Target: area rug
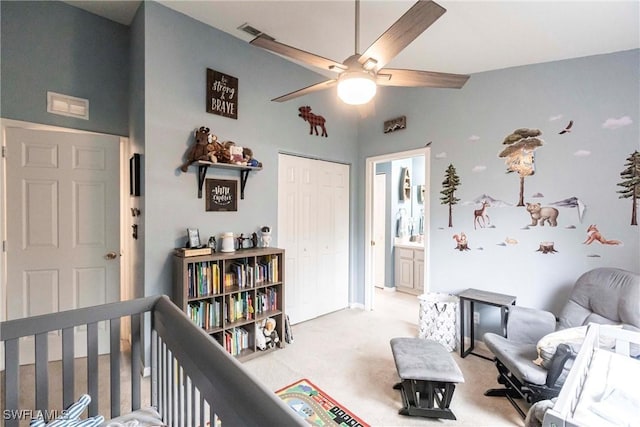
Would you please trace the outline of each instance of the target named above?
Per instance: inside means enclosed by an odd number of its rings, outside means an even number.
[[[309,424],[315,426],[369,427],[367,424],[329,396],[315,385],[306,379],[302,379],[277,391],[276,394],[293,410]]]

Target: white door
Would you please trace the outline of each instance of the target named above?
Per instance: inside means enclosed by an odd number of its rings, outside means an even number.
[[[120,272],[119,137],[113,136],[11,128],[7,128],[7,192],[7,286],[6,290],[7,320],[118,301],[120,290]],[[85,329],[77,328],[75,349],[78,356],[86,352]],[[50,359],[60,359],[59,339],[50,336]],[[105,325],[100,325],[100,353],[108,351],[108,342]],[[28,346],[21,345],[21,361],[29,355]]]
[[[286,310],[292,323],[298,323],[347,306],[349,287],[349,166],[287,155],[279,155],[278,215],[278,246],[286,250]]]
[[[387,221],[386,202],[386,174],[377,174],[374,179],[373,200],[373,230],[374,274],[374,285],[379,288],[385,287],[386,261],[386,242],[385,233]]]
[[[314,161],[320,172],[320,177],[318,185],[318,204],[317,213],[318,217],[317,238],[319,270],[318,274],[317,315],[323,314],[342,309],[347,307],[349,298],[349,286],[349,165],[318,161]]]

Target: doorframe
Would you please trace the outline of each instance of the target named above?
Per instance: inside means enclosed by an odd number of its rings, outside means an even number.
[[[430,199],[429,195],[431,187],[430,184],[430,164],[431,150],[428,146],[422,148],[399,152],[369,157],[366,158],[365,180],[365,234],[364,238],[365,258],[364,280],[365,288],[365,295],[364,308],[369,311],[374,309],[375,286],[373,281],[374,273],[373,252],[371,244],[373,233],[373,222],[372,218],[373,208],[373,182],[377,164],[385,162],[404,159],[419,156],[424,156],[425,166],[425,178],[424,183],[427,194],[424,201],[424,232],[426,237],[424,241],[425,260],[424,265],[424,292],[428,292],[430,288],[430,281],[429,277],[430,267],[430,258],[428,255],[430,248]]]
[[[128,218],[126,214],[130,211],[131,199],[128,195],[128,160],[130,148],[130,138],[119,136],[120,185],[119,189],[120,195],[120,251],[121,257],[120,264],[120,300],[131,299],[130,272],[132,258],[130,254],[131,243],[126,233]],[[6,150],[7,140],[7,128],[18,128],[30,130],[50,131],[85,134],[104,135],[108,134],[82,130],[10,119],[0,118],[0,139],[2,150]],[[6,217],[6,159],[3,154],[0,163],[0,241],[6,241],[7,230]],[[6,320],[6,309],[7,265],[6,252],[3,248],[0,254],[0,321]]]

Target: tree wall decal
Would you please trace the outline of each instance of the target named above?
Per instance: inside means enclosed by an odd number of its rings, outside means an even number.
[[[535,174],[534,153],[537,148],[543,145],[543,140],[538,137],[543,133],[537,129],[520,128],[515,131],[504,139],[503,145],[508,145],[499,155],[500,158],[505,158],[505,163],[507,167],[507,173],[517,172],[520,178],[520,189],[519,200],[517,206],[524,206],[524,178]]]
[[[455,192],[460,184],[460,179],[457,174],[454,166],[451,163],[445,171],[445,178],[442,184],[444,189],[440,192],[443,196],[440,198],[441,204],[449,206],[449,221],[448,226],[453,228],[452,219],[452,206],[456,204],[461,199],[455,198]]]
[[[626,159],[625,168],[620,174],[623,181],[617,184],[625,189],[616,192],[620,194],[619,198],[632,198],[632,210],[631,225],[638,225],[637,220],[637,209],[638,199],[640,196],[640,153],[636,150]]]

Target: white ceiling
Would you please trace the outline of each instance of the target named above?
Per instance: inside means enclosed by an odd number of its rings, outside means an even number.
[[[448,11],[393,60],[387,67],[467,74],[509,67],[640,48],[640,0],[582,1],[523,1],[517,0],[487,1],[479,0],[471,1],[437,0]],[[241,24],[247,23],[283,43],[341,62],[354,53],[355,15],[355,1],[349,0],[214,1],[192,1],[160,0],[159,3],[249,42],[253,37],[237,29]],[[360,8],[360,54],[367,47],[412,5],[415,1],[395,0],[362,0]],[[139,1],[67,1],[69,3],[126,24],[130,23]]]

